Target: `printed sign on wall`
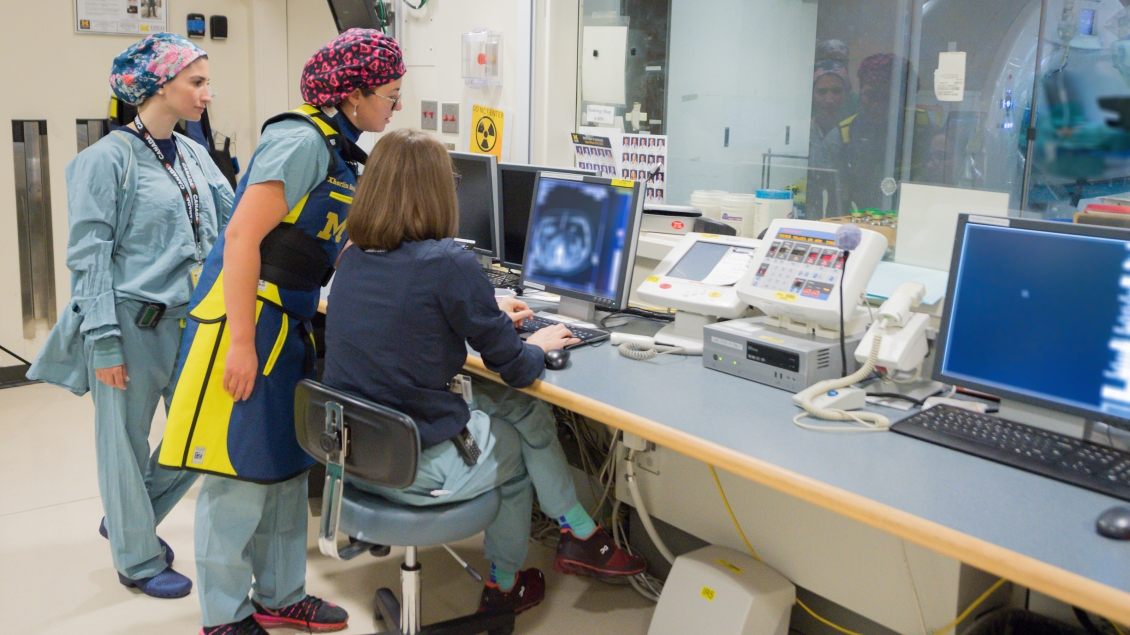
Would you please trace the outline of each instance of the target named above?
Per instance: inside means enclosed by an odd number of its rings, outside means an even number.
[[[75,0],[75,32],[82,34],[136,34],[141,36],[168,30],[167,13],[167,0]]]

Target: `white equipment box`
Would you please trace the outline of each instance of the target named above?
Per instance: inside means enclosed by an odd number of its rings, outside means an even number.
[[[665,584],[647,635],[686,635],[692,633],[709,633],[713,635],[787,635],[792,607],[796,600],[795,586],[772,568],[741,552],[718,546],[708,546],[678,557]]]
[[[815,221],[779,219],[772,222],[745,275],[735,287],[740,298],[778,320],[781,327],[800,332],[815,332],[826,339],[838,338],[840,314],[839,300],[842,292],[845,327],[848,333],[863,332],[867,322],[855,312],[868,281],[887,248],[886,237],[876,232],[862,228],[860,242],[847,259],[844,251],[836,246],[837,225]]]
[[[687,233],[637,289],[637,294],[641,300],[655,306],[677,309],[675,321],[656,334],[655,340],[658,344],[701,347],[703,326],[716,322],[718,318],[738,318],[748,309],[747,303],[738,297],[734,284],[745,275],[760,241],[748,238],[710,234]]]

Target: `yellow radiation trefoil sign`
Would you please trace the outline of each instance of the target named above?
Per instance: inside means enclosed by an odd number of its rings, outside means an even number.
[[[504,112],[481,105],[473,105],[472,112],[470,143],[470,149],[471,153],[491,154],[501,160],[501,155],[504,127]]]

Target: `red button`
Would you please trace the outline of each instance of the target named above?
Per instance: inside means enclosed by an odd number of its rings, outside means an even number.
[[[663,283],[658,286],[662,289],[670,289],[672,285],[668,283]]]

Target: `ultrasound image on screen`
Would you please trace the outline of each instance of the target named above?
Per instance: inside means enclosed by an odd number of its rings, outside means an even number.
[[[459,205],[459,224],[457,237],[475,241],[475,248],[478,252],[497,256],[491,223],[494,212],[494,194],[493,183],[495,175],[489,160],[472,159],[452,155],[454,171],[462,176],[456,192]]]
[[[530,219],[528,256],[524,266],[525,280],[610,299],[618,299],[620,289],[619,272],[623,261],[632,204],[632,189],[628,188],[542,178],[537,195],[536,205]]]

